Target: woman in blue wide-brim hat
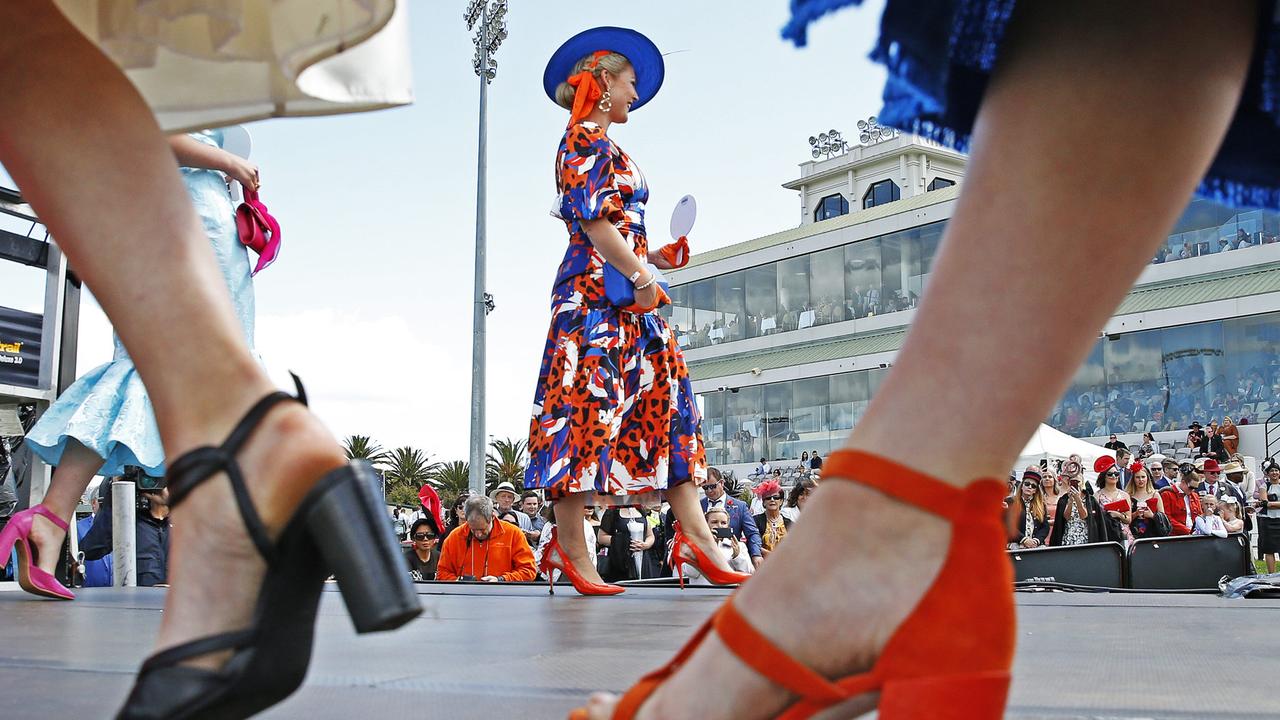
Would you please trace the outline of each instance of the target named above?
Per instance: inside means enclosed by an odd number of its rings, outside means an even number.
[[[644,212],[649,190],[638,166],[609,136],[610,129],[653,98],[663,82],[664,62],[655,44],[638,31],[603,26],[574,35],[554,53],[543,76],[547,95],[571,114],[556,156],[557,201],[554,212],[567,225],[569,244],[552,286],[551,323],[537,384],[530,430],[526,487],[545,488],[561,517],[575,517],[593,494],[606,504],[641,504],[656,493],[666,496],[679,525],[672,555],[675,564],[693,563],[712,581],[735,584],[747,576],[729,571],[702,513],[697,488],[708,476],[698,413],[688,371],[671,328],[657,310],[669,301],[648,264],[667,269],[682,267],[689,259],[686,239],[652,250],[647,241]],[[603,584],[587,551],[581,524],[563,523],[543,558],[549,577],[553,568],[563,570],[582,594],[617,594],[622,587]],[[621,306],[605,292],[606,262],[634,286],[634,303]]]

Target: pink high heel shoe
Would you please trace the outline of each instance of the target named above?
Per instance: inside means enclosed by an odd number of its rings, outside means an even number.
[[[0,533],[0,558],[7,562],[11,550],[16,546],[18,553],[18,579],[20,587],[28,593],[56,599],[71,600],[75,599],[75,595],[58,581],[53,575],[36,566],[35,554],[29,540],[34,519],[36,515],[44,516],[64,531],[68,531],[68,524],[41,504],[13,515]]]

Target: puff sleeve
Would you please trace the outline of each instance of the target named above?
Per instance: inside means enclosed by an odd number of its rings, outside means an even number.
[[[577,124],[568,130],[557,170],[560,191],[558,211],[563,219],[590,220],[602,218],[620,218],[623,213],[623,204],[614,176],[613,146],[601,127],[592,124]]]

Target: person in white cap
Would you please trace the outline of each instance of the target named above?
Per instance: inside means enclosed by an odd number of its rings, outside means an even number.
[[[509,512],[514,514],[522,531],[527,532],[532,531],[532,524],[529,516],[519,510],[514,508],[514,504],[518,496],[515,486],[509,481],[503,481],[491,492],[490,497],[495,505],[495,512],[497,516],[503,516]]]

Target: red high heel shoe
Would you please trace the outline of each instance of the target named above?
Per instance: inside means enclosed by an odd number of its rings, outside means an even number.
[[[680,588],[684,588],[685,580],[682,570],[682,566],[687,563],[693,565],[707,579],[712,583],[718,585],[728,585],[741,584],[751,577],[750,573],[722,570],[711,562],[704,552],[694,543],[688,540],[677,521],[674,525],[675,535],[670,558],[670,564],[678,577]],[[680,553],[681,545],[690,548],[694,555],[693,559],[686,558]]]
[[[592,583],[583,578],[571,562],[559,543],[557,534],[558,528],[553,527],[551,539],[545,549],[539,568],[547,577],[549,585],[549,594],[554,595],[554,570],[558,569],[569,578],[575,590],[581,595],[615,595],[626,591],[622,586],[607,583],[603,584]],[[559,561],[552,561],[553,552],[557,557]]]
[[[992,479],[980,479],[961,489],[882,458],[859,451],[832,452],[824,465],[824,483],[829,478],[844,478],[873,487],[891,498],[949,520],[954,528],[948,553],[937,578],[885,646],[871,670],[831,682],[784,653],[742,617],[730,598],[666,666],[645,676],[621,698],[613,713],[614,720],[632,719],[654,690],[690,658],[707,634],[714,629],[726,647],[753,670],[800,699],[777,716],[789,720],[805,718],[878,690],[878,717],[882,720],[993,720],[1003,716],[1014,653],[1016,624],[1012,588],[1012,569],[1004,555],[1005,528],[1001,520],[1000,500],[1006,493],[1005,483]],[[578,709],[569,718],[587,718],[586,710]]]
[[[66,600],[74,600],[76,596],[51,574],[46,572],[37,566],[34,548],[29,539],[35,515],[39,515],[48,519],[64,531],[68,531],[68,523],[49,510],[41,503],[14,515],[0,533],[0,562],[7,562],[12,548],[16,547],[18,552],[17,570],[19,586],[28,593],[50,598]]]

